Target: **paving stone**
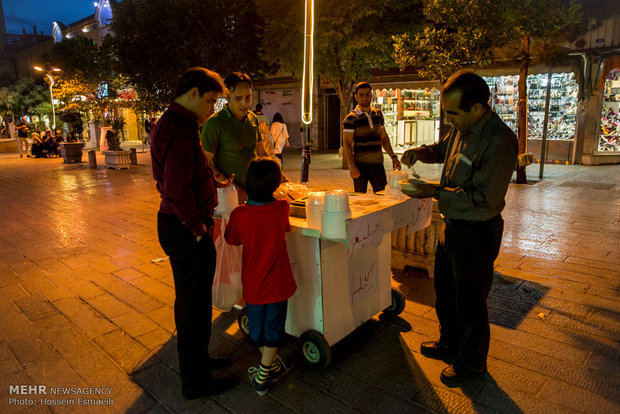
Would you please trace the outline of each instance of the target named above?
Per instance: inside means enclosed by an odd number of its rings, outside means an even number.
[[[40,384],[48,386],[80,386],[85,385],[76,373],[71,369],[67,363],[46,340],[39,336],[31,335],[22,337],[8,343],[8,345],[18,362],[30,379],[30,384]],[[53,377],[49,377],[49,373],[54,373]]]
[[[19,299],[15,301],[16,306],[20,309],[29,320],[33,321],[46,318],[60,314],[59,311],[46,300],[37,295],[35,296],[30,296]]]
[[[163,306],[163,303],[153,298],[149,295],[134,287],[126,282],[119,279],[111,275],[104,275],[102,276],[96,276],[93,280],[94,283],[131,307],[143,313],[147,313]]]
[[[0,329],[0,335],[7,343],[12,340],[30,335],[34,328],[32,324],[20,310],[10,303],[0,304],[0,321],[2,321],[2,329]]]
[[[47,340],[84,381],[88,386],[97,387],[112,387],[112,397],[114,401],[114,408],[123,413],[139,401],[143,412],[148,411],[149,407],[153,407],[158,404],[129,378],[110,356],[87,338],[68,321],[62,318],[51,318],[38,322],[37,325]]]
[[[131,309],[129,311],[111,319],[112,322],[128,334],[134,338],[154,330],[158,328],[158,325],[153,322],[141,313]]]
[[[151,355],[148,349],[132,338],[123,331],[119,329],[105,334],[98,337],[93,338],[94,342],[101,346],[124,370],[130,374],[139,367],[143,368]]]
[[[67,287],[72,291],[79,297],[86,300],[103,295],[105,292],[98,286],[93,283],[89,280],[79,280],[72,284]]]
[[[615,272],[620,272],[620,264],[611,263],[606,261],[594,260],[588,258],[576,257],[569,256],[565,262],[567,263],[571,263],[589,266],[598,268],[603,269],[607,269],[611,270]]]
[[[577,292],[586,293],[591,289],[591,285],[585,281],[578,281],[566,279],[562,279],[555,277],[538,273],[529,272],[519,268],[504,267],[503,264],[495,267],[495,271],[496,277],[517,279],[530,281],[547,286],[551,288],[560,287],[566,290]],[[553,289],[551,289],[549,293],[553,293]]]
[[[547,356],[528,350],[507,344],[491,339],[490,352],[494,357],[507,363],[516,365],[521,367],[564,382],[568,382],[581,388],[597,394],[612,397],[620,401],[620,378],[616,377],[597,371],[593,371],[588,369],[573,365],[561,359]]]
[[[46,275],[45,277],[51,281],[55,285],[58,287],[66,287],[70,286],[79,281],[77,277],[69,271],[60,271],[56,272],[53,272]]]
[[[144,274],[132,268],[126,268],[112,272],[112,274],[126,281],[130,281],[134,279],[140,278],[144,276]]]
[[[620,400],[613,401],[603,396],[589,391],[582,388],[559,381],[554,380],[550,380],[540,394],[540,398],[575,409],[581,412],[587,412],[610,413],[617,412],[620,407]],[[616,392],[615,396],[619,396]]]
[[[112,296],[103,294],[92,298],[86,299],[85,300],[87,303],[108,319],[111,319],[126,313],[130,312],[132,309],[124,303],[117,299]]]
[[[163,266],[157,263],[152,263],[148,262],[143,264],[135,265],[134,268],[139,271],[156,279],[159,279],[163,277],[168,276],[171,272],[169,264]],[[162,257],[164,256],[154,256],[151,252],[149,256],[153,256],[151,260]]]
[[[518,329],[511,329],[495,324],[491,324],[491,337],[495,340],[504,342],[522,348],[528,349],[541,354],[563,359],[578,365],[587,360],[591,353],[591,350],[579,348],[556,340],[552,338],[548,338],[522,331]]]
[[[146,316],[155,322],[160,326],[166,330],[171,333],[175,331],[176,327],[174,316],[174,311],[172,307],[168,306],[163,306],[159,308],[147,313]]]
[[[53,302],[54,306],[58,308],[65,316],[89,337],[93,338],[116,329],[116,326],[86,303],[80,299],[74,298],[65,298]]]
[[[130,280],[129,283],[137,288],[170,306],[174,306],[175,296],[175,289],[157,280],[147,276],[141,277]]]
[[[203,398],[191,401],[187,401],[182,398],[181,391],[180,376],[166,365],[160,362],[160,363],[152,365],[140,371],[132,377],[134,381],[147,391],[152,395],[157,395],[159,403],[171,412],[197,412],[220,413],[227,413],[231,412],[217,402],[212,398]],[[246,401],[246,397],[241,400]]]
[[[31,295],[39,294],[43,294],[47,292],[56,288],[56,286],[51,283],[46,277],[37,277],[39,278],[34,278],[22,281],[21,284]]]
[[[29,294],[22,286],[18,284],[8,285],[4,287],[0,288],[0,304],[2,304],[13,301],[20,298],[28,296]]]
[[[503,414],[513,413],[542,414],[565,414],[578,413],[578,411],[570,407],[550,403],[537,398],[531,394],[522,392],[503,384],[499,385],[488,380],[480,391],[473,397],[476,401],[480,401],[491,409]]]
[[[22,371],[22,369],[19,364],[14,355],[4,340],[0,340],[0,372],[4,375],[16,373]],[[1,391],[0,390],[0,395],[3,395]]]
[[[172,336],[170,332],[165,330],[161,328],[156,328],[156,329],[147,333],[140,335],[135,338],[138,342],[145,346],[150,352],[156,352],[170,340]]]
[[[484,382],[483,388],[487,390],[490,388],[495,392],[495,388],[505,389],[509,388],[515,391],[527,394],[533,396],[537,395],[548,380],[546,376],[534,372],[489,356],[487,363],[487,368],[492,378]],[[487,398],[479,401],[486,404],[488,402]],[[490,387],[488,385],[496,385]],[[484,394],[483,390],[480,391]]]
[[[565,279],[577,281],[584,281],[584,274],[569,271],[564,269],[560,269],[549,267],[544,264],[547,262],[528,262],[524,261],[519,267],[519,269],[530,272],[557,278],[558,279]],[[594,275],[589,275],[587,278],[588,284],[595,285],[607,286],[609,282],[607,278]]]

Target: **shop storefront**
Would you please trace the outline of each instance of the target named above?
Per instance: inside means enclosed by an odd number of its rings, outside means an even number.
[[[601,126],[597,149],[599,153],[610,153],[620,154],[620,68],[614,68],[608,74],[605,80],[603,92],[603,101],[601,119]]]
[[[385,128],[394,150],[400,152],[405,149],[426,144],[430,144],[438,140],[439,136],[440,103],[439,96],[439,85],[433,86],[419,86],[403,84],[386,86],[382,85],[374,85],[372,105],[376,108],[381,109],[384,115]]]
[[[549,116],[547,133],[548,147],[546,159],[553,162],[566,163],[572,163],[575,138],[578,86],[573,73],[553,73],[551,80]],[[528,104],[528,152],[533,152],[535,160],[540,161],[541,154],[548,74],[534,74],[527,77]],[[484,77],[491,90],[491,106],[511,129],[517,132],[517,123],[518,85],[519,75],[513,76],[504,76]]]

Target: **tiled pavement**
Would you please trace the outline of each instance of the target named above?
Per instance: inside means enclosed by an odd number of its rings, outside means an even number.
[[[334,347],[333,364],[323,372],[300,365],[265,397],[257,396],[244,376],[247,368],[259,358],[238,330],[234,314],[214,313],[213,353],[233,355],[233,367],[217,374],[238,377],[238,385],[224,395],[188,402],[180,398],[172,310],[174,294],[169,262],[151,263],[164,255],[156,238],[155,216],[158,202],[146,154],[139,154],[139,165],[126,172],[103,169],[88,169],[86,164],[66,165],[58,159],[21,159],[13,154],[0,154],[0,412],[210,412],[407,413],[411,412],[496,413],[620,413],[620,191],[620,166],[546,166],[546,180],[530,185],[511,185],[504,215],[506,226],[495,282],[489,301],[492,326],[488,376],[463,388],[447,389],[437,378],[445,364],[420,356],[419,343],[438,337],[432,283],[422,272],[394,270],[394,281],[407,295],[406,311],[393,321],[375,317]],[[40,400],[40,395],[8,395],[14,385],[46,385],[49,399],[77,401],[77,397],[94,398],[88,395],[49,395],[52,387],[110,387],[112,393],[95,395],[110,406],[9,405],[9,398]],[[310,174],[312,186],[351,188],[348,172],[339,169],[340,161],[334,154],[314,154]],[[285,154],[285,170],[293,181],[299,178],[300,156]],[[424,179],[438,178],[438,166],[415,166]],[[287,351],[294,351],[295,342],[292,338]],[[536,164],[528,172],[537,176]]]

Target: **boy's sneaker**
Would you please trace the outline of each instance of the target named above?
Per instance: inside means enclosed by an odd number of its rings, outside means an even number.
[[[248,370],[248,377],[255,389],[258,395],[265,395],[269,390],[273,384],[269,375],[264,382],[258,382],[259,368],[257,367],[249,367]]]
[[[286,361],[277,354],[276,353],[269,375],[272,382],[274,383],[278,382],[281,378],[293,368],[294,364],[294,360],[291,358],[286,358]]]

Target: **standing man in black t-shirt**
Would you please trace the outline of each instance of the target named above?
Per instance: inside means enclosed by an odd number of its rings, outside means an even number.
[[[20,124],[16,128],[19,141],[20,159],[23,155],[24,149],[27,157],[31,157],[29,150],[29,140],[28,142],[29,134],[29,129],[25,117],[23,117]]]
[[[369,180],[375,193],[384,189],[387,184],[386,174],[383,164],[382,147],[392,159],[394,170],[400,170],[401,165],[391,146],[389,139],[384,127],[384,119],[381,111],[371,107],[372,93],[372,86],[367,82],[359,82],[355,88],[355,98],[358,104],[354,110],[348,114],[343,123],[343,143],[344,155],[350,167],[350,174],[353,179],[355,192],[366,193]]]

